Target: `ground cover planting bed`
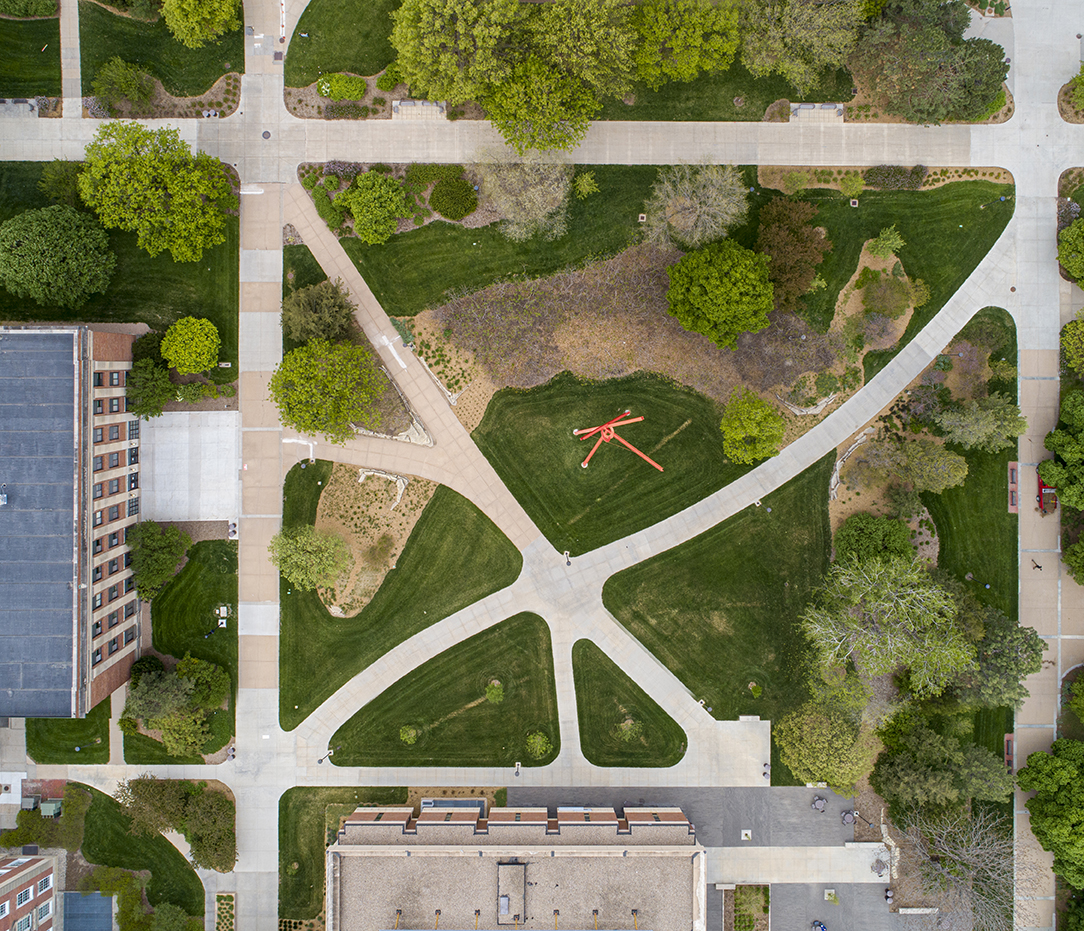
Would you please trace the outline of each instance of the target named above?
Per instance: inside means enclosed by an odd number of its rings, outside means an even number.
[[[290,87],[303,87],[313,83],[323,73],[344,72],[360,75],[374,75],[393,61],[395,54],[390,42],[392,22],[389,14],[400,6],[400,0],[313,0],[305,8],[291,38],[285,61],[285,86]]]
[[[581,747],[588,761],[598,766],[672,766],[683,758],[687,745],[685,732],[654,700],[595,644],[587,639],[574,643],[572,654]]]
[[[59,18],[23,20],[0,19],[0,96],[8,97],[60,96],[61,90],[60,37]]]
[[[325,859],[325,848],[334,837],[331,828],[337,829],[340,817],[348,815],[361,805],[404,805],[407,801],[407,789],[403,787],[360,787],[338,788],[292,787],[279,798],[279,917],[293,919],[312,919],[319,915],[323,906]]]
[[[198,49],[187,48],[175,39],[161,17],[153,23],[114,14],[95,3],[84,0],[79,4],[79,29],[81,76],[84,94],[91,94],[91,85],[98,70],[105,62],[116,56],[136,65],[160,80],[168,93],[182,97],[202,94],[227,72],[244,72],[244,53],[243,32],[240,28]]]
[[[639,375],[603,382],[585,382],[566,374],[530,391],[508,389],[496,394],[473,438],[509,488],[557,550],[581,554],[650,525],[690,505],[749,470],[724,461],[716,405],[700,395],[655,376]],[[664,467],[662,474],[615,441],[600,447],[586,470],[580,467],[595,441],[575,438],[572,429],[600,425],[628,409],[645,421],[619,429],[618,433]]]
[[[145,891],[147,900],[152,907],[165,901],[183,908],[188,915],[199,917],[204,915],[205,906],[202,882],[184,856],[163,835],[130,834],[131,819],[115,800],[95,789],[83,786],[91,793],[93,800],[86,814],[82,852],[87,862],[137,871],[150,870],[151,876]]]
[[[510,766],[521,760],[524,766],[545,765],[558,755],[560,744],[552,650],[548,626],[538,615],[523,613],[470,637],[411,671],[357,712],[329,741],[336,748],[332,763],[347,766]],[[536,759],[527,751],[527,737],[534,733],[543,733],[551,743],[550,751]],[[486,688],[500,688],[501,701],[492,701]],[[402,728],[410,729],[404,740]]]
[[[368,246],[356,238],[344,238],[341,243],[387,313],[394,316],[408,316],[441,302],[460,289],[475,290],[512,274],[534,277],[617,252],[631,244],[639,233],[638,217],[657,172],[652,166],[583,166],[594,171],[601,192],[583,200],[571,198],[567,235],[549,242],[538,236],[521,244],[508,240],[495,225],[474,229],[437,221],[405,234],[395,235],[384,245]]]
[[[364,610],[353,618],[336,618],[327,611],[315,591],[299,591],[283,579],[280,588],[281,618],[280,675],[280,720],[283,728],[293,729],[323,701],[354,676],[398,644],[450,614],[512,583],[522,567],[522,556],[490,520],[470,502],[447,487],[439,487],[420,516],[396,565]],[[331,462],[319,461],[306,469],[296,465],[287,475],[284,487],[283,528],[314,523],[320,492],[330,476]]]
[[[215,369],[215,379],[230,381],[236,378],[239,292],[239,218],[227,216],[225,226],[226,242],[206,251],[198,263],[175,263],[166,251],[153,258],[136,246],[136,233],[109,231],[110,247],[116,255],[116,269],[105,293],[92,296],[85,305],[73,311],[16,297],[0,287],[0,319],[26,321],[55,321],[118,323],[143,322],[163,332],[179,318],[189,314],[210,319],[216,325],[221,341],[219,360],[232,363],[230,369]],[[0,162],[0,223],[23,211],[48,206],[49,202],[36,187],[43,163]]]
[[[153,647],[157,651],[182,660],[186,653],[222,667],[230,673],[233,690],[228,706],[209,714],[210,735],[201,752],[211,755],[224,747],[235,733],[235,706],[238,671],[237,601],[238,597],[237,542],[214,540],[194,544],[189,551],[187,564],[152,602]],[[137,764],[197,763],[204,762],[199,755],[190,758],[171,756],[160,742],[142,734],[127,734],[125,738],[125,762]],[[217,627],[214,610],[224,604],[230,607],[230,617],[225,628]]]
[[[26,745],[28,755],[39,764],[87,764],[101,765],[109,762],[109,724],[111,713],[111,699],[108,697],[92,708],[83,719],[30,718],[26,720]]]
[[[827,566],[830,544],[827,485],[835,460],[834,451],[764,499],[761,507],[750,506],[697,537],[608,579],[603,590],[603,601],[612,614],[691,690],[719,720],[734,719],[743,714],[755,714],[774,721],[798,707],[807,696],[808,650],[796,621]],[[772,784],[787,784],[789,777],[773,749]]]

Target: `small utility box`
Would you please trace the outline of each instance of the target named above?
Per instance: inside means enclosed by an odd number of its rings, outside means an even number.
[[[40,808],[41,814],[43,818],[54,818],[59,817],[62,811],[62,799],[49,799],[41,803]]]

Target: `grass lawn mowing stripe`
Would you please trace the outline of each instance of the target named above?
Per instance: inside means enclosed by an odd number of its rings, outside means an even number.
[[[395,52],[390,41],[392,26],[390,13],[401,5],[401,0],[312,0],[304,10],[293,33],[285,60],[285,86],[302,87],[314,83],[322,73],[348,72],[360,75],[372,75],[382,70],[395,59]]]
[[[591,640],[582,639],[574,643],[572,656],[581,746],[586,759],[597,766],[646,767],[650,766],[667,767],[676,764],[685,754],[687,744],[686,733],[650,696],[598,647]]]
[[[226,242],[205,252],[200,262],[176,264],[166,251],[153,258],[137,247],[135,233],[109,231],[110,247],[117,256],[117,267],[105,294],[93,295],[84,306],[73,310],[40,304],[15,296],[0,287],[0,319],[24,322],[36,321],[96,323],[121,323],[144,322],[163,333],[175,320],[187,315],[209,318],[217,327],[221,340],[220,361],[232,363],[230,368],[212,370],[212,378],[220,383],[236,379],[238,367],[239,259],[239,218],[226,217]],[[28,209],[48,206],[49,202],[37,189],[43,163],[0,163],[0,223]]]
[[[657,376],[641,374],[602,382],[584,381],[564,372],[546,384],[529,390],[505,389],[495,395],[472,437],[506,485],[557,550],[582,554],[670,516],[724,486],[750,469],[724,460],[718,411],[712,400]],[[572,429],[600,425],[627,409],[646,420],[618,429],[618,433],[665,468],[662,474],[614,441],[599,448],[587,469],[580,467],[595,441],[574,438]]]
[[[324,892],[325,850],[339,824],[339,818],[364,805],[405,805],[408,791],[405,787],[356,787],[344,788],[292,787],[279,798],[279,918],[306,920],[316,918],[323,908]]]
[[[637,240],[639,230],[638,216],[658,172],[654,166],[599,166],[581,166],[594,171],[600,192],[585,199],[570,198],[568,233],[553,242],[537,236],[523,243],[512,242],[500,232],[498,223],[472,230],[441,221],[393,237],[384,245],[368,246],[356,238],[344,238],[341,243],[389,316],[409,316],[448,300],[451,293],[463,289],[474,291],[512,274],[535,277],[619,252]]]
[[[237,542],[212,540],[196,543],[191,547],[187,564],[151,603],[154,650],[182,659],[188,651],[195,657],[212,662],[228,670],[233,684],[233,693],[227,708],[217,710],[210,715],[211,736],[203,747],[203,753],[213,753],[221,749],[233,735],[238,669],[237,603],[238,599]],[[199,758],[176,758],[169,755],[161,744],[143,735],[125,735],[125,762],[137,764],[149,764],[202,762]],[[221,604],[230,605],[231,613],[226,628],[219,628],[213,611]]]
[[[702,74],[690,82],[669,82],[656,91],[643,84],[636,85],[633,90],[634,103],[630,105],[619,99],[606,99],[599,118],[604,120],[695,121],[760,121],[769,105],[777,100],[784,99],[794,103],[806,101],[827,102],[846,102],[852,99],[853,78],[845,69],[826,73],[805,95],[780,76],[755,78],[738,61],[719,74]]]
[[[129,834],[131,820],[117,801],[95,789],[84,786],[94,799],[86,814],[84,838],[81,850],[88,863],[117,867],[133,871],[150,870],[151,876],[146,891],[147,900],[153,908],[165,901],[183,908],[188,915],[202,918],[205,908],[203,884],[187,860],[163,835]]]
[[[27,754],[38,764],[85,764],[102,765],[109,762],[109,724],[111,713],[111,699],[107,697],[96,705],[82,719],[26,718],[26,742]]]
[[[828,511],[828,483],[835,461],[834,451],[762,500],[762,507],[750,506],[693,539],[607,579],[602,600],[613,615],[723,721],[750,713],[774,722],[801,705],[807,696],[810,649],[798,626],[798,617],[827,568],[831,539]],[[773,745],[772,784],[786,784],[789,776]],[[754,697],[749,685],[760,686],[760,697]]]
[[[44,96],[57,97],[61,96],[61,74],[59,17],[50,19],[22,20],[0,19],[0,95],[8,98]]]
[[[153,23],[114,14],[96,3],[83,1],[79,5],[79,32],[82,88],[84,94],[90,94],[97,71],[106,62],[115,56],[137,65],[161,81],[166,91],[176,96],[194,96],[203,94],[223,75],[230,72],[244,73],[244,49],[243,30],[239,28],[198,49],[189,49],[174,38],[162,17]]]
[[[292,729],[347,681],[398,644],[462,608],[514,582],[522,566],[522,556],[497,527],[475,505],[447,487],[439,487],[420,516],[397,562],[397,567],[389,572],[371,602],[354,618],[336,618],[328,612],[314,591],[300,591],[283,579],[280,586],[281,621],[280,660],[280,719],[283,729]],[[314,523],[320,491],[330,476],[331,463],[320,461],[303,470],[300,464],[289,471],[284,486],[283,527]]]
[[[524,766],[548,765],[560,751],[559,724],[550,633],[547,624],[536,615],[524,612],[479,633],[441,653],[399,679],[341,726],[330,741],[337,749],[331,761],[340,766],[511,766],[521,760]],[[553,749],[541,759],[532,759],[526,748],[527,736],[534,731],[546,734]],[[486,686],[498,682],[505,692],[498,704],[487,700]],[[400,729],[405,726],[416,729],[416,742],[409,746],[401,739]]]

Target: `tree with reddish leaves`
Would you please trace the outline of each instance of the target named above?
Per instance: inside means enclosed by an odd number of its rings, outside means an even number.
[[[803,307],[800,298],[810,290],[816,273],[815,269],[833,245],[821,229],[812,226],[811,222],[819,211],[815,206],[807,202],[785,198],[775,198],[760,211],[758,236],[756,249],[769,257],[768,275],[774,286],[775,310],[795,312]]]

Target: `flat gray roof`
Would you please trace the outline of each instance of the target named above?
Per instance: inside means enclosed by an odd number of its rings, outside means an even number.
[[[0,717],[70,717],[72,713],[76,530],[75,482],[78,459],[75,428],[78,333],[70,331],[28,332],[0,329],[0,483],[6,484],[7,505],[0,507]]]

